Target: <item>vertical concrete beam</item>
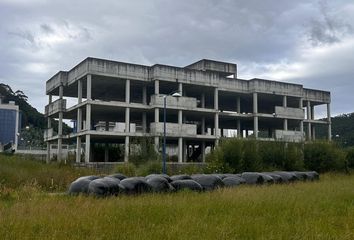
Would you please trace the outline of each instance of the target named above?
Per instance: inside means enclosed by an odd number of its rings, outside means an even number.
[[[214,88],[214,108],[216,111],[214,117],[214,134],[216,138],[215,145],[217,146],[219,143],[219,121],[218,104],[218,88]]]
[[[76,162],[79,163],[81,162],[81,139],[80,137],[76,137],[76,143],[77,141],[76,148]]]
[[[86,82],[87,80],[87,90],[86,97],[87,95],[87,100],[92,100],[92,76],[93,75],[89,74],[87,76]]]
[[[328,130],[328,140],[331,141],[332,139],[331,123],[331,114],[330,103],[328,103],[327,106],[327,114]]]
[[[237,137],[240,137],[238,138],[242,137],[241,128],[241,120],[239,119],[237,119]],[[237,109],[236,109],[238,114],[242,113],[241,112],[241,99],[238,95],[237,100]]]
[[[129,136],[127,136],[126,135],[125,140],[124,151],[125,149],[124,154],[124,162],[128,162],[129,160],[129,139],[130,141]]]
[[[50,156],[51,152],[50,149],[50,143],[51,142],[47,141],[47,147],[46,162],[49,163],[50,161]],[[50,129],[51,127],[51,118],[49,117],[47,117],[47,129]],[[48,97],[49,104],[53,103],[52,102],[52,96],[50,93]]]
[[[77,110],[77,124],[76,122],[77,129],[77,133],[79,133],[82,129],[82,109],[79,107]]]
[[[60,111],[59,114],[58,131],[57,155],[57,158],[58,162],[61,162],[62,158],[62,137],[63,131],[62,133],[63,123],[63,111]],[[63,99],[63,85],[60,85],[59,88],[59,99]]]
[[[201,125],[201,134],[204,135],[205,135],[205,116],[202,116]]]
[[[184,138],[180,137],[178,139],[178,162],[181,163],[183,162],[183,139]]]
[[[146,133],[147,129],[147,119],[146,121],[147,117],[145,110],[142,114],[142,127],[143,133]],[[147,87],[144,83],[143,87],[142,98],[142,104],[147,105]]]
[[[205,160],[205,141],[202,141],[201,147],[202,161],[204,164]]]
[[[288,119],[285,118],[283,122],[283,128],[286,132],[288,129]],[[287,96],[283,96],[283,107],[285,107],[286,109],[287,105]]]
[[[315,120],[315,115],[314,106],[311,106],[311,119],[314,120]]]
[[[204,91],[201,95],[201,108],[205,108],[205,94]]]
[[[303,131],[304,127],[303,124],[303,120],[300,120],[300,127],[299,125],[300,131],[302,135],[303,136],[304,129]],[[302,111],[303,109],[303,100],[301,97],[299,100],[299,107]]]
[[[79,105],[82,101],[82,81],[80,78],[78,81],[78,103]]]
[[[254,122],[254,128],[253,126],[254,136],[256,138],[258,138],[258,115],[257,117],[258,111],[258,95],[255,91],[255,93],[253,93],[253,106]]]
[[[310,121],[311,119],[312,114],[311,113],[311,105],[310,101],[307,101],[307,119]],[[310,141],[312,139],[311,134],[311,122],[309,122],[308,121],[307,137],[308,140]]]
[[[159,121],[159,109],[157,106],[154,110],[154,119],[155,123],[158,123]],[[155,80],[154,83],[154,93],[155,95],[159,95],[159,80]],[[154,139],[155,150],[158,152],[159,146],[159,137],[155,136]]]
[[[90,161],[91,152],[90,147],[91,142],[90,141],[90,134],[86,134],[85,137],[85,163],[89,163]]]
[[[128,106],[125,110],[125,133],[128,134],[129,134],[130,130],[130,109]],[[125,138],[125,142],[124,149],[125,147],[124,156],[124,161],[127,162],[129,161],[129,144],[130,140],[128,135],[126,135]],[[128,105],[130,102],[130,81],[128,78],[126,81],[125,101]]]

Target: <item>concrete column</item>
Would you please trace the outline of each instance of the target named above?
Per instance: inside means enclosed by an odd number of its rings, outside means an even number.
[[[91,130],[91,104],[87,104],[86,107],[86,119],[85,123],[86,125],[85,129],[88,131]]]
[[[184,138],[180,137],[178,139],[178,162],[181,163],[183,162],[183,139]]]
[[[58,162],[61,162],[62,158],[62,137],[63,131],[62,133],[63,123],[63,113],[61,110],[59,113],[58,131],[57,154],[57,158]],[[63,85],[60,85],[59,88],[59,99],[62,100],[63,98]]]
[[[79,105],[82,101],[82,81],[80,78],[78,81],[78,103]]]
[[[205,141],[202,141],[201,147],[202,161],[204,164],[205,160]]]
[[[258,115],[257,117],[258,109],[258,96],[256,92],[254,93],[253,94],[253,105],[254,121],[254,127],[253,129],[254,133],[254,137],[257,138],[258,138]]]
[[[288,129],[288,119],[284,119],[283,124],[283,128],[286,132]],[[287,105],[287,96],[283,96],[283,107],[285,107],[286,109]]]
[[[217,146],[219,143],[219,114],[220,113],[216,112],[214,116],[214,134],[216,138],[215,145]],[[217,111],[218,111],[218,88],[214,88],[214,109]]]
[[[143,133],[146,133],[147,129],[147,120],[146,122],[147,116],[145,110],[142,114],[142,127]],[[145,85],[143,85],[142,99],[142,103],[145,105],[147,105],[147,86]]]
[[[129,158],[129,136],[127,136],[126,135],[125,140],[124,151],[125,149],[124,154],[124,162],[128,162]]]
[[[310,121],[311,119],[312,114],[311,113],[311,105],[310,101],[307,101],[307,119]],[[308,140],[310,141],[312,139],[311,136],[311,122],[309,122],[308,121],[307,137]]]
[[[76,122],[77,128],[77,133],[79,133],[82,129],[82,110],[83,109],[79,108],[77,110],[77,124]]]
[[[201,108],[205,108],[205,93],[203,92],[201,96]]]
[[[128,79],[126,79],[125,94],[125,101],[126,103],[130,103],[130,80]]]
[[[130,108],[126,108],[125,111],[125,132],[128,133],[130,132]]]
[[[87,75],[87,81],[86,79],[87,83],[87,95],[86,93],[87,97],[87,100],[92,100],[92,94],[91,96],[92,90],[92,75],[90,74]]]
[[[159,121],[159,109],[157,106],[154,110],[154,119],[155,123],[158,123]],[[154,83],[154,91],[155,95],[158,95],[159,93],[159,80],[155,80]],[[156,152],[158,152],[159,148],[159,137],[155,136],[154,139],[154,143]]]
[[[315,115],[314,106],[311,106],[311,119],[314,120],[315,120]]]
[[[303,124],[303,120],[300,120],[300,126],[299,124],[300,131],[303,137],[303,133],[304,131],[303,132],[304,125]],[[303,109],[303,100],[301,97],[299,100],[299,107],[302,111]]]
[[[86,134],[85,137],[85,163],[89,163],[90,161],[90,154],[91,156],[90,146],[91,142],[90,141],[90,134]]]
[[[332,139],[331,123],[331,114],[330,103],[328,103],[327,106],[327,114],[328,130],[328,140],[331,141]]]
[[[49,163],[50,161],[50,153],[51,155],[50,147],[50,143],[51,142],[47,141],[47,149],[46,162]],[[50,129],[51,127],[51,118],[49,117],[47,117],[47,129]],[[52,102],[52,95],[49,95],[49,99],[48,100],[50,105]]]
[[[237,121],[237,137],[241,137],[242,136],[241,131],[241,121],[239,118]],[[241,99],[238,95],[237,100],[237,109],[236,109],[238,114],[242,113],[241,112]]]
[[[105,143],[104,156],[104,162],[108,162],[109,160],[109,148],[108,143]]]
[[[201,134],[204,135],[205,135],[205,118],[203,115],[201,122]]]
[[[76,148],[76,161],[77,163],[81,162],[81,139],[80,137],[76,137],[77,144],[75,145],[77,145]]]

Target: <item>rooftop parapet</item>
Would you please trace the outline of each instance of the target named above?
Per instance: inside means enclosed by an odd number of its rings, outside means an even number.
[[[62,71],[60,71],[56,74],[46,82],[46,94],[48,94],[57,88],[61,85],[66,85],[68,80],[68,72]]]
[[[187,66],[184,68],[191,69],[205,71],[210,71],[219,73],[220,75],[225,77],[231,75],[236,75],[234,76],[236,79],[237,71],[237,65],[233,63],[230,63],[217,61],[205,59],[201,59],[203,60],[198,61]]]

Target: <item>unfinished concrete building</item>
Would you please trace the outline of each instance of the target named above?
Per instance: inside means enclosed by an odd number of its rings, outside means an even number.
[[[147,66],[94,58],[87,58],[69,71],[60,71],[46,82],[46,93],[49,97],[49,102],[45,109],[45,114],[48,119],[48,129],[44,132],[48,148],[48,161],[53,149],[49,146],[56,145],[56,156],[60,162],[62,155],[62,147],[64,143],[76,147],[76,162],[97,162],[128,161],[132,139],[151,137],[158,152],[161,148],[161,139],[163,135],[163,98],[166,97],[167,104],[166,131],[168,152],[181,162],[192,161],[204,161],[206,150],[215,147],[223,137],[249,137],[268,140],[299,141],[315,139],[316,126],[322,124],[328,125],[328,139],[331,140],[330,101],[330,92],[303,88],[303,85],[260,79],[241,80],[237,78],[237,64],[204,59],[184,67],[177,67],[158,64]],[[327,106],[327,120],[316,120],[314,110],[319,105]],[[63,119],[74,120],[74,131],[68,135],[62,135]],[[109,148],[112,144],[122,146],[122,158],[114,158],[110,156]],[[96,145],[104,146],[104,157],[98,157],[94,150]],[[59,119],[59,126],[55,133],[51,125],[51,118]],[[177,91],[183,96],[174,99],[170,94]],[[74,106],[67,106],[67,99],[74,99]]]

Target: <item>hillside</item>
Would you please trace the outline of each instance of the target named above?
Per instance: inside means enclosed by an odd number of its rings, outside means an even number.
[[[44,114],[39,112],[27,102],[28,98],[23,91],[19,90],[15,91],[8,85],[0,83],[0,95],[4,97],[3,102],[7,103],[10,101],[14,101],[18,105],[21,112],[21,134],[27,137],[26,138],[31,140],[29,145],[36,146],[41,146],[44,144],[43,139],[43,130],[47,128],[46,120]],[[70,132],[71,128],[65,124],[63,126],[63,133],[65,134]],[[58,125],[57,121],[53,120],[52,125],[56,132]],[[29,126],[30,131],[25,131],[25,126]],[[20,143],[21,146],[21,140]]]
[[[331,118],[332,122],[332,132],[333,140],[337,142],[342,146],[346,147],[350,146],[354,146],[354,113],[350,113],[346,114],[342,114]],[[320,138],[324,138],[327,134],[327,127],[325,126],[321,126],[316,128],[316,134]]]

